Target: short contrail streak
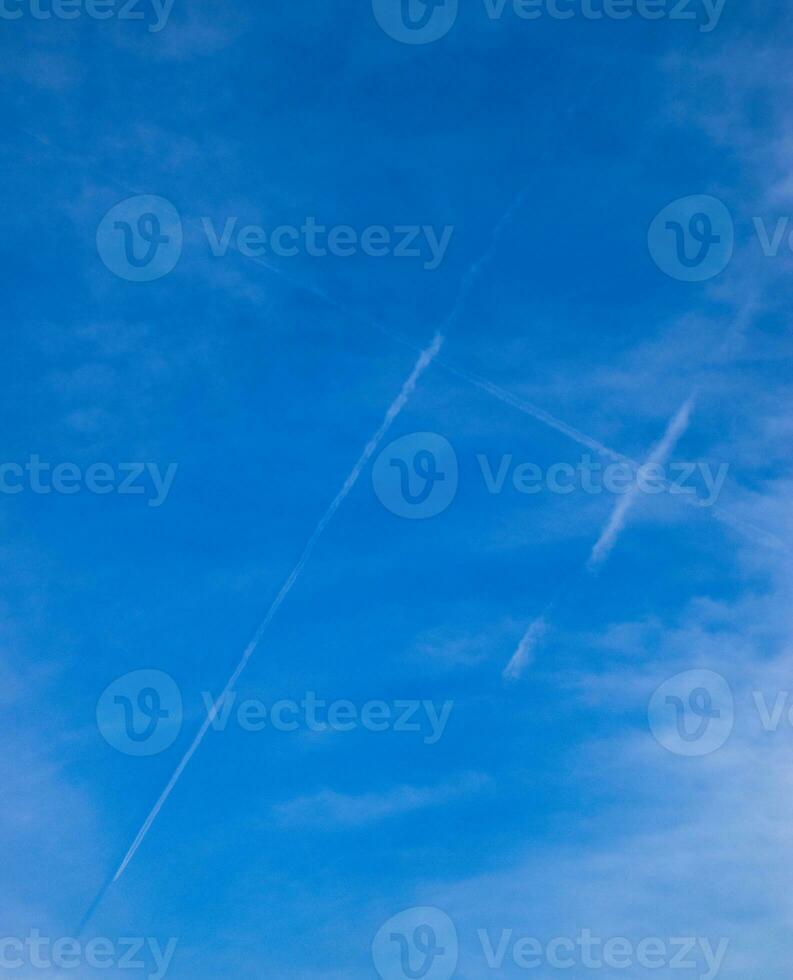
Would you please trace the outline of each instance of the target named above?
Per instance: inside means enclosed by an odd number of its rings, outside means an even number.
[[[519,678],[527,666],[531,663],[536,648],[548,629],[547,611],[534,620],[523,635],[513,656],[503,673],[505,678],[514,679]]]

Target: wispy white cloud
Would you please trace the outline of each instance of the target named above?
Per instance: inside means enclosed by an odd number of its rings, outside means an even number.
[[[425,665],[435,662],[438,666],[461,667],[469,667],[487,660],[498,650],[507,638],[514,635],[520,627],[518,623],[509,618],[489,623],[486,629],[476,632],[460,627],[456,628],[441,626],[422,632],[415,640],[410,650],[410,655]]]
[[[34,927],[42,931],[73,925],[65,918],[99,871],[100,856],[106,843],[99,813],[84,783],[75,778],[69,766],[74,757],[74,731],[64,710],[62,664],[36,656],[40,651],[30,641],[47,622],[45,610],[34,611],[35,605],[47,606],[41,595],[2,607],[3,622],[0,626],[0,742],[0,784],[3,788],[3,802],[0,808],[0,839],[3,843],[3,859],[0,863],[0,881],[3,935],[27,934]],[[25,567],[25,553],[5,545],[3,566],[13,567],[12,555],[21,571]],[[17,614],[23,608],[28,620],[22,625]],[[39,567],[39,591],[44,591],[42,571]],[[0,579],[0,589],[5,590],[5,581]]]
[[[753,701],[752,690],[763,689],[769,704],[790,687],[790,616],[775,593],[723,603],[698,595],[673,617],[605,626],[600,641],[609,651],[618,646],[625,656],[611,659],[606,674],[591,673],[593,636],[579,637],[582,677],[559,673],[560,694],[598,708],[599,717],[620,722],[613,734],[570,745],[570,773],[584,801],[590,791],[600,799],[606,788],[616,804],[563,834],[573,845],[546,842],[517,846],[514,854],[504,856],[503,869],[450,882],[424,882],[414,903],[438,906],[452,917],[462,938],[460,972],[473,975],[482,964],[482,950],[474,940],[478,929],[487,929],[497,942],[504,929],[513,929],[513,936],[577,936],[584,928],[601,937],[697,936],[730,939],[720,978],[733,980],[753,971],[777,980],[787,976],[789,955],[788,922],[793,910],[788,883],[793,867],[789,857],[793,840],[793,781],[789,766],[790,729],[783,715],[778,732],[765,732]],[[700,759],[683,759],[657,744],[646,722],[646,706],[657,685],[679,671],[703,667],[723,674],[732,687],[736,709],[734,733],[721,749]],[[787,559],[761,552],[766,569],[787,592],[791,573]],[[784,651],[769,661],[768,643]],[[625,724],[627,711],[637,719],[635,725]],[[658,970],[657,976],[674,976],[673,970]],[[512,964],[505,963],[505,975],[512,976]]]
[[[300,825],[337,826],[360,826],[383,819],[442,805],[481,791],[488,783],[487,777],[478,773],[467,773],[453,780],[429,787],[402,785],[381,793],[368,793],[357,795],[345,795],[328,789],[275,806],[272,811],[279,821],[290,826]]]

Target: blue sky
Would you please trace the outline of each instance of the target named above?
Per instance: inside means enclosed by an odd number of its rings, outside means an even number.
[[[421,974],[432,979],[558,975],[558,966],[488,965],[480,937],[561,937],[726,939],[719,977],[786,977],[791,949],[790,607],[790,273],[790,26],[783,7],[727,0],[716,23],[692,0],[697,19],[591,18],[577,2],[570,18],[490,16],[481,0],[463,3],[442,37],[416,45],[388,35],[374,13],[402,17],[396,1],[270,4],[175,0],[164,24],[144,1],[144,18],[39,17],[33,0],[5,0],[0,26],[5,297],[4,436],[2,510],[0,938],[69,937],[100,894],[80,939],[177,938],[169,978],[404,978],[397,959],[384,969],[377,931],[404,910],[429,908],[453,922],[457,940]],[[329,518],[234,688],[239,702],[300,702],[310,691],[328,702],[452,705],[442,725],[417,707],[421,730],[279,731],[209,730],[118,882],[105,887],[206,718],[205,692],[217,698],[324,514]],[[515,467],[578,467],[584,458],[695,465],[695,493],[707,497],[703,475],[728,467],[712,506],[690,506],[673,492],[622,494],[518,490]],[[729,684],[731,724],[723,745],[691,758],[652,725],[654,691],[684,674],[682,692],[692,670],[713,698]],[[163,750],[139,756],[124,751],[123,704],[96,709],[109,685],[145,670],[171,677],[183,711]],[[158,203],[134,211],[142,195],[169,202],[184,240],[174,267],[143,283],[121,261],[123,228],[174,233]],[[300,229],[309,218],[327,227],[388,230],[391,254],[309,255]],[[221,232],[230,218],[240,228],[294,228],[297,255],[246,256],[235,236],[225,255],[213,255],[206,228]],[[675,275],[674,225],[733,245],[700,282]],[[31,457],[80,472],[75,492],[35,492]],[[413,520],[422,480],[416,459],[443,469],[437,514]],[[106,970],[2,966],[11,977],[128,975],[116,958]],[[707,976],[702,955],[694,967],[631,968],[661,978]],[[539,622],[518,677],[503,676],[527,629]],[[395,238],[414,226],[421,255],[394,255]],[[108,492],[92,492],[84,475],[102,463]],[[426,229],[449,238],[433,269]],[[327,510],[359,460],[360,473],[331,513]],[[411,970],[421,973],[422,953],[410,926]],[[491,493],[485,475],[504,465],[503,489]],[[441,347],[402,388],[438,333]],[[415,481],[401,498],[398,456]],[[611,520],[608,557],[591,559]],[[692,408],[677,432],[672,421],[689,398]],[[138,493],[118,492],[137,472]]]

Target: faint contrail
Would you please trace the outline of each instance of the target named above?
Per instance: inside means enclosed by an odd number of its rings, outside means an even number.
[[[441,349],[443,338],[437,333],[432,344],[421,353],[411,373],[403,385],[398,395],[388,409],[380,426],[368,442],[341,488],[320,520],[308,541],[297,563],[283,584],[221,693],[213,705],[192,743],[184,755],[128,850],[111,881],[117,882],[130,863],[192,758],[202,743],[230,691],[235,687],[278,609],[293,587],[321,536],[345,499],[354,487],[361,473],[413,392],[419,380]]]
[[[442,357],[438,357],[436,364],[462,380],[573,440],[583,446],[614,462],[625,463],[638,473],[641,464],[537,406],[519,397],[493,382]],[[247,257],[295,287],[312,294],[340,312],[376,329],[385,336],[411,350],[417,351],[421,349],[419,344],[399,331],[348,307],[320,288],[306,283],[291,276],[261,258]],[[767,530],[718,506],[707,509],[710,516],[755,543],[779,552],[793,553],[788,545]],[[514,199],[495,228],[488,251],[472,265],[464,278],[461,290],[454,308],[444,325],[447,330],[458,315],[471,284],[491,256],[501,232],[527,197],[528,189],[523,189]],[[687,495],[677,495],[678,499],[690,506],[700,508],[698,500]],[[668,491],[673,488],[669,480],[661,479],[663,486]]]
[[[584,568],[592,571],[607,560],[637,498],[639,479],[645,475],[650,475],[649,470],[664,463],[687,427],[694,404],[693,394],[685,402],[670,421],[662,438],[651,451],[645,463],[635,468],[634,482],[629,492],[619,500],[591,552]],[[550,615],[562,596],[570,590],[572,583],[582,574],[580,569],[559,591],[543,612],[529,626],[523,635],[512,657],[503,672],[503,678],[513,680],[519,678],[530,663],[538,646],[550,627]]]
[[[464,369],[444,359],[438,358],[438,365],[475,387],[541,422],[547,426],[563,434],[585,447],[615,462],[626,463],[635,469],[639,469],[639,464],[634,461],[544,410],[526,401],[488,380],[470,371]]]
[[[670,422],[662,438],[652,450],[646,461],[639,470],[629,492],[619,499],[605,528],[592,550],[587,567],[592,569],[603,563],[607,559],[613,548],[620,533],[625,525],[629,513],[636,502],[639,489],[639,481],[645,476],[650,475],[649,471],[664,463],[687,427],[694,404],[693,394],[680,408]]]
[[[455,305],[441,328],[444,332],[448,330],[456,320],[461,310],[471,288],[479,277],[482,271],[491,260],[496,246],[503,231],[526,200],[529,190],[528,186],[520,190],[512,200],[491,232],[489,245],[485,252],[472,263],[463,277]]]
[[[535,650],[542,638],[548,630],[547,613],[544,613],[533,621],[522,637],[512,658],[502,674],[507,678],[517,679],[531,662]]]
[[[421,352],[411,373],[386,413],[382,423],[367,444],[340,490],[317,525],[294,568],[282,586],[220,695],[215,702],[190,746],[182,758],[128,850],[109,884],[119,880],[134,857],[188,765],[203,741],[229,693],[233,689],[246,667],[274,616],[296,582],[321,536],[343,502],[355,485],[366,465],[376,451],[392,424],[404,407],[421,377],[437,356],[444,341],[443,333],[437,333],[431,345]],[[468,269],[463,279],[455,304],[442,329],[446,330],[454,324],[471,287],[492,256],[501,232],[525,198],[527,192],[525,188],[514,198],[494,229],[487,249]],[[89,915],[95,910],[104,892],[105,888],[91,907]]]
[[[497,385],[438,357],[437,364],[464,380],[587,447],[615,461],[626,462],[638,471],[639,464],[539,408],[528,403]],[[245,256],[246,260],[259,264],[297,289],[310,293],[339,312],[375,329],[396,342],[412,350],[420,350],[419,344],[396,330],[351,308],[333,297],[327,291],[288,274],[260,257]],[[712,517],[736,531],[753,542],[780,552],[791,554],[793,550],[784,542],[766,530],[715,505],[707,511]],[[19,129],[27,136],[61,157],[65,162],[78,163],[84,172],[90,170],[89,164],[83,159],[64,151],[49,140],[27,130]],[[495,229],[491,249],[502,229],[525,199],[528,192],[525,188],[516,197]],[[139,195],[144,192],[116,179],[110,175],[102,174],[103,178],[126,192]],[[489,256],[489,252],[478,262],[471,265],[466,280],[477,273],[482,262]],[[690,506],[699,507],[698,502],[685,494],[678,498]],[[192,225],[200,227],[198,219],[185,219]],[[460,298],[449,320],[453,320],[460,303]],[[669,481],[664,481],[665,489],[670,489]],[[744,320],[748,310],[744,310],[741,315]],[[736,329],[745,329],[740,322]],[[233,241],[230,246],[238,251]],[[752,309],[750,301],[748,312]]]
[[[450,362],[438,356],[437,365],[506,404],[531,417],[587,448],[612,461],[627,464],[637,473],[641,468],[641,463],[612,448],[551,414],[477,374]],[[711,506],[707,512],[714,519],[728,526],[752,542],[777,551],[792,554],[790,546],[768,531],[720,506]],[[701,505],[696,497],[679,493],[674,496],[686,505],[701,509]],[[673,490],[673,484],[668,479],[659,477],[657,481],[668,491]]]

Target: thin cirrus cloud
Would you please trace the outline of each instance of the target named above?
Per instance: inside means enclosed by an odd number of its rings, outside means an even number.
[[[421,787],[402,785],[381,793],[368,793],[357,795],[347,795],[326,789],[313,795],[303,796],[275,806],[273,812],[277,820],[284,825],[353,827],[367,824],[386,818],[423,810],[442,805],[474,794],[486,787],[488,780],[485,775],[478,773],[466,773],[458,778],[435,786]]]

